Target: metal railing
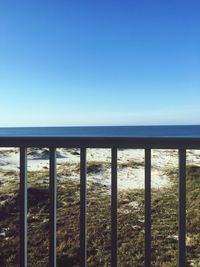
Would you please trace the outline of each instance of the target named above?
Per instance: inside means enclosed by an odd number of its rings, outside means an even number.
[[[122,148],[145,149],[145,247],[145,259],[144,263],[145,267],[151,267],[151,149],[178,149],[179,153],[179,242],[179,259],[178,266],[182,267],[186,266],[186,149],[200,149],[200,138],[175,138],[171,137],[153,138],[155,137],[148,138],[98,137],[17,137],[0,137],[0,147],[20,147],[20,267],[27,267],[27,148],[32,147],[45,147],[50,149],[50,210],[49,260],[49,267],[56,267],[56,148],[62,147],[69,148],[80,148],[80,266],[83,267],[87,266],[87,253],[86,230],[87,226],[86,217],[86,189],[87,169],[86,154],[87,148],[110,148],[112,152],[111,155],[111,267],[117,267],[117,175],[117,149]]]

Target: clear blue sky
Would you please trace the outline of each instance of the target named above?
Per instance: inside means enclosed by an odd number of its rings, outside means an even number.
[[[26,0],[22,1],[0,0],[0,126],[45,126],[90,125],[124,125],[147,124],[200,124],[200,0],[194,0],[112,0],[65,0]]]

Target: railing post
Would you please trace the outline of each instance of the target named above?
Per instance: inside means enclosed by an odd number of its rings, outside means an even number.
[[[86,196],[87,192],[86,183],[86,175],[87,171],[86,162],[86,148],[81,148],[80,151],[81,152],[80,155],[80,267],[86,267],[87,265],[87,242],[86,235],[87,231],[86,214]]]
[[[27,149],[21,146],[20,151],[20,267],[27,267]]]
[[[56,149],[54,148],[50,148],[50,184],[49,188],[50,194],[50,209],[49,213],[50,219],[49,217],[50,223],[49,243],[49,266],[52,267],[56,267],[56,198],[57,200],[56,193]]]
[[[149,149],[145,149],[145,267],[150,267],[151,265],[151,150]]]
[[[117,148],[112,148],[112,152],[111,156],[112,160],[111,173],[111,267],[117,267],[117,238],[118,240],[117,235]]]
[[[186,150],[184,149],[180,149],[179,152],[179,267],[185,267],[186,265],[186,218]]]

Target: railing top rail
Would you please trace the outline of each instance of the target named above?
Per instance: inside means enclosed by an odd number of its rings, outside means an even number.
[[[200,149],[200,137],[51,137],[47,136],[35,137],[27,137],[19,136],[14,137],[6,136],[4,137],[0,137],[0,147],[57,147],[57,148],[61,147],[78,148],[82,147],[93,148],[110,148],[114,147],[121,148],[138,148],[167,149],[182,149],[180,148],[189,149]]]

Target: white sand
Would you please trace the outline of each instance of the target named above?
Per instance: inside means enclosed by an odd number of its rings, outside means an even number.
[[[152,150],[152,188],[161,188],[169,185],[169,178],[165,173],[166,169],[173,168],[178,168],[178,150]],[[144,188],[144,166],[138,166],[134,168],[131,167],[119,168],[118,173],[118,189],[121,190],[137,188]],[[15,148],[0,148],[0,169],[5,170],[19,170],[19,149]],[[43,170],[49,167],[48,153],[43,156],[42,151],[38,149],[35,152],[28,156],[28,170],[33,171]],[[78,164],[80,160],[79,150],[73,149],[66,149],[62,148],[57,150],[58,155],[57,160],[57,164],[66,164],[64,163]],[[127,162],[132,160],[144,163],[144,150],[125,149],[118,151],[118,162],[121,163]],[[111,149],[87,149],[87,161],[89,162],[94,161],[102,163],[111,161]],[[93,181],[109,187],[111,183],[111,171],[108,166],[104,171],[97,173],[92,173],[88,174],[88,181]],[[191,164],[200,165],[200,151],[196,150],[187,150],[187,164]],[[71,178],[78,179],[78,176],[72,172]],[[0,172],[1,179],[4,179],[2,172]]]

